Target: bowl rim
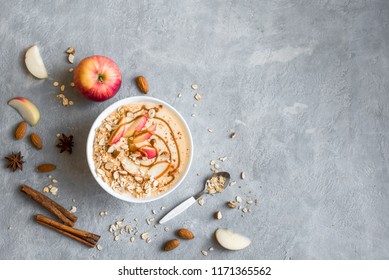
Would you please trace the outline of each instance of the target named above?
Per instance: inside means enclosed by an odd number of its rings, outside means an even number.
[[[155,201],[164,197],[171,193],[181,185],[189,172],[193,160],[194,148],[192,136],[191,132],[187,123],[181,114],[171,105],[164,101],[154,97],[144,96],[132,96],[116,101],[101,112],[94,121],[89,131],[86,144],[86,155],[89,168],[96,182],[107,192],[111,195],[123,201],[134,203],[145,203]],[[108,115],[121,106],[136,103],[140,103],[143,102],[152,102],[163,105],[170,109],[182,123],[187,133],[189,139],[190,151],[188,163],[187,167],[181,177],[170,189],[159,195],[140,199],[123,195],[115,191],[97,175],[93,158],[93,146],[95,134],[95,130],[101,125],[101,123]]]

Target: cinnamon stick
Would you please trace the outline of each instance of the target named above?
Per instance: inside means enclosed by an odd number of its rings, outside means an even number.
[[[66,209],[48,197],[26,185],[22,185],[20,188],[21,191],[37,202],[45,208],[52,213],[66,225],[72,227],[77,220],[78,219],[75,215],[71,213]]]
[[[100,237],[100,236],[95,234],[77,229],[71,227],[57,222],[49,218],[39,214],[38,213],[35,217],[35,221],[40,224],[52,229],[69,237],[86,245],[90,247],[94,247],[98,241]]]

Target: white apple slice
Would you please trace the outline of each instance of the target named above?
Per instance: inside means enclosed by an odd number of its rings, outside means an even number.
[[[48,76],[46,68],[44,64],[38,48],[35,44],[27,50],[25,57],[25,63],[28,70],[31,74],[37,78],[42,79],[48,78]]]
[[[132,175],[137,175],[139,171],[139,166],[137,165],[131,160],[125,157],[124,157],[120,159],[122,165],[125,170]]]
[[[236,233],[231,230],[227,229],[220,229],[216,230],[215,235],[216,239],[220,245],[226,249],[231,250],[241,250],[247,247],[251,244],[251,240],[248,238],[240,234]]]
[[[160,177],[166,173],[170,166],[170,163],[166,161],[163,161],[159,162],[154,165],[148,170],[148,174],[150,177],[154,177],[156,179],[160,178]]]
[[[17,97],[8,101],[8,106],[9,105],[18,111],[18,112],[26,122],[30,124],[31,126],[35,126],[38,122],[40,118],[40,113],[38,109],[32,102],[25,98],[21,97]]]

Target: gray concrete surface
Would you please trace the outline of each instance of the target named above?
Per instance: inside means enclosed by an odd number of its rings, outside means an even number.
[[[389,70],[389,1],[348,1],[344,0],[306,1],[89,1],[2,1],[0,12],[1,64],[0,102],[1,158],[20,149],[26,160],[23,171],[12,173],[2,163],[0,191],[0,259],[389,259],[389,176],[388,172],[389,142],[388,80]],[[184,184],[172,194],[156,202],[140,205],[126,203],[109,196],[94,181],[87,167],[85,152],[86,137],[92,122],[105,107],[122,98],[140,94],[132,79],[140,74],[147,76],[150,86],[150,95],[162,99],[176,107],[188,122],[193,133],[196,150],[191,171]],[[106,55],[117,62],[122,72],[123,82],[120,92],[112,99],[103,103],[93,103],[85,100],[72,89],[66,89],[66,94],[77,104],[65,109],[54,97],[58,90],[51,85],[56,80],[69,84],[71,77],[64,52],[70,46],[76,48],[76,61],[93,54]],[[66,207],[76,206],[79,219],[75,227],[101,234],[102,251],[86,247],[34,223],[32,218],[35,213],[49,214],[18,191],[18,185],[25,183],[39,190],[51,182],[45,175],[34,173],[34,167],[41,162],[54,162],[59,169],[51,174],[58,180],[59,195],[54,199]],[[229,158],[220,164],[222,169],[230,172],[237,184],[217,197],[207,197],[205,206],[196,205],[167,225],[170,231],[146,225],[145,219],[153,216],[151,210],[156,209],[158,218],[176,204],[202,188],[204,178],[210,174],[209,161],[224,156]],[[14,128],[21,118],[6,102],[17,95],[31,99],[41,109],[41,120],[35,128],[28,128],[42,135],[44,146],[42,151],[35,150],[26,138],[21,141],[13,141]],[[250,237],[253,241],[251,247],[239,252],[225,251],[216,244],[213,234],[217,227],[229,227]],[[24,51],[33,44],[38,44],[50,75],[48,80],[36,80],[28,74],[23,63]],[[147,244],[138,237],[131,245],[128,235],[115,242],[108,228],[115,220],[125,218],[124,224],[134,224],[137,217],[140,232],[149,231],[153,241]],[[166,253],[161,250],[163,242],[175,236],[173,231],[181,227],[191,228],[196,236],[195,240],[186,242],[173,252]],[[225,203],[238,195],[248,200],[258,198],[258,206],[249,207],[252,212],[247,214],[226,208]],[[73,155],[59,154],[55,146],[57,133],[74,134],[75,146]],[[191,83],[198,83],[202,101],[195,102]],[[218,210],[223,211],[224,218],[218,222],[211,216]],[[205,257],[199,252],[210,247],[216,249]],[[108,216],[100,218],[99,211],[108,211]],[[228,138],[232,130],[238,134],[235,139]],[[246,180],[239,179],[241,170],[246,173]]]

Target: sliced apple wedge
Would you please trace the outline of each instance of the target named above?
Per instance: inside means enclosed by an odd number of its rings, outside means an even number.
[[[216,239],[220,245],[226,249],[231,250],[241,250],[247,247],[251,244],[251,240],[248,238],[240,234],[236,233],[231,230],[227,229],[220,229],[216,230],[215,235]]]
[[[155,177],[153,178],[157,179],[165,174],[168,170],[170,166],[170,163],[166,161],[163,161],[159,162],[154,165],[148,170],[148,175],[151,177]]]
[[[143,131],[141,133],[134,137],[133,142],[134,143],[139,143],[143,142],[147,140],[152,136],[156,129],[156,124],[152,125],[150,127]]]
[[[116,128],[116,129],[112,134],[108,142],[109,145],[113,145],[117,143],[123,136],[126,130],[126,128],[127,124],[123,124]]]
[[[144,147],[140,147],[139,150],[141,153],[145,155],[148,159],[152,159],[156,157],[158,153],[158,150],[155,148],[151,146],[142,146]]]
[[[21,97],[17,97],[8,101],[8,106],[9,105],[18,111],[18,112],[26,122],[30,124],[31,126],[35,126],[38,122],[40,118],[40,113],[38,109],[32,102],[25,98]]]
[[[42,79],[48,78],[48,76],[46,68],[44,64],[38,48],[35,44],[27,50],[25,57],[25,63],[28,70],[31,74],[37,78]]]
[[[126,171],[132,175],[137,175],[139,171],[139,166],[137,165],[131,160],[125,157],[124,157],[120,160],[122,165],[122,166]]]
[[[135,132],[140,131],[143,129],[147,122],[147,117],[145,116],[140,116],[134,121],[130,124],[124,135],[124,137],[129,137],[133,136]]]

